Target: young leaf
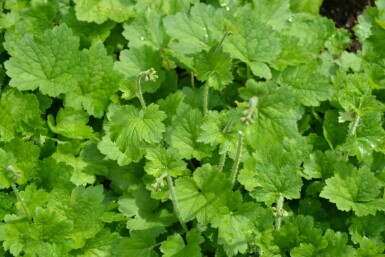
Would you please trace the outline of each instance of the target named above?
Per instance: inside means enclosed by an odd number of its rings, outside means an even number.
[[[187,165],[182,159],[177,150],[171,147],[167,148],[167,150],[162,147],[155,147],[147,149],[146,159],[148,160],[144,168],[147,173],[157,178],[166,172],[173,177],[177,177],[183,175],[188,175],[189,173],[187,169]]]
[[[232,82],[233,78],[231,71],[232,64],[230,56],[228,53],[225,53],[221,50],[217,50],[216,47],[212,47],[209,51],[204,50],[200,53],[194,58],[194,64],[196,77],[201,81],[207,81],[209,84],[209,86],[217,90],[221,90],[223,87]]]
[[[28,137],[32,136],[39,137],[47,132],[45,128],[43,128],[43,122],[41,118],[41,113],[39,109],[39,102],[35,95],[29,94],[24,94],[17,90],[8,87],[2,92],[0,102],[0,141],[8,141],[16,137],[16,135],[20,133],[24,136]]]
[[[39,88],[42,93],[54,97],[64,93],[68,93],[76,89],[80,77],[84,72],[82,65],[85,57],[78,51],[79,45],[79,39],[73,35],[71,30],[64,24],[45,31],[43,34],[31,35],[33,34],[27,34],[19,41],[15,43],[14,48],[10,53],[11,57],[5,64],[7,71],[7,75],[11,78],[10,85],[21,90],[34,90]]]
[[[115,63],[115,69],[119,71],[127,79],[136,79],[139,73],[147,70],[152,68],[155,70],[158,77],[156,81],[148,81],[143,79],[141,83],[141,89],[143,93],[148,92],[153,93],[159,88],[165,77],[165,73],[162,69],[162,59],[161,54],[158,50],[153,50],[149,45],[143,45],[138,48],[132,48],[128,50],[124,50],[120,52],[120,60]]]
[[[186,104],[181,104],[178,109],[176,116],[173,117],[171,126],[167,132],[165,138],[166,142],[172,146],[177,149],[182,157],[188,159],[195,158],[199,160],[210,155],[212,147],[198,142],[197,140],[199,136],[200,131],[200,127],[203,121],[203,118],[201,113],[198,109],[192,108]]]
[[[207,116],[204,120],[201,126],[202,131],[196,141],[216,146],[220,143],[220,149],[219,153],[222,154],[227,152],[231,150],[235,150],[237,142],[237,133],[231,127],[233,123],[231,113],[223,111],[219,113],[220,112],[214,111],[209,111]]]
[[[337,173],[332,177],[326,180],[326,185],[321,192],[320,196],[336,204],[338,209],[344,211],[348,211],[353,210],[357,216],[364,216],[370,214],[375,214],[377,210],[385,210],[385,200],[379,197],[383,185],[368,168],[364,167],[358,169],[351,165],[338,165],[336,168]]]
[[[69,138],[76,139],[91,139],[95,137],[93,131],[91,127],[87,125],[89,117],[83,110],[75,110],[71,108],[61,108],[58,112],[56,119],[56,125],[52,115],[48,115],[48,124],[51,130],[55,133]]]
[[[114,110],[110,114],[110,122],[109,138],[118,146],[119,150],[126,154],[131,159],[134,161],[139,161],[142,157],[144,153],[144,147],[153,144],[158,143],[162,140],[165,127],[162,121],[167,117],[163,111],[159,111],[159,105],[151,104],[145,109],[139,110],[132,106],[121,106]]]
[[[199,245],[203,243],[204,239],[196,229],[192,229],[186,234],[187,243],[186,245],[184,241],[180,234],[175,234],[168,237],[166,241],[162,242],[160,249],[164,257],[182,257],[186,256],[197,257],[202,257],[201,249]]]

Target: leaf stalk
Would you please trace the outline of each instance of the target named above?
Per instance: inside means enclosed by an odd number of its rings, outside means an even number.
[[[236,180],[238,174],[240,161],[243,148],[243,133],[242,131],[238,131],[238,139],[236,153],[235,159],[231,170],[231,180],[233,185],[235,184]]]
[[[174,186],[173,181],[170,175],[169,176],[168,172],[166,176],[170,194],[171,199],[173,204],[174,210],[175,213],[185,233],[186,232],[188,231],[187,227],[182,218],[180,212],[179,204],[177,199]]]

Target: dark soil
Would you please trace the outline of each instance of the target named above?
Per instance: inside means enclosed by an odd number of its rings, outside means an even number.
[[[352,44],[347,50],[351,52],[355,52],[361,48],[361,46],[355,37],[354,33],[352,29],[357,23],[357,18],[363,11],[367,6],[374,6],[374,0],[324,0],[320,10],[321,15],[325,16],[333,20],[337,27],[346,29],[352,33]]]

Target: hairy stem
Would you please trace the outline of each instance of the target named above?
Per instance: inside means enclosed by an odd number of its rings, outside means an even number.
[[[221,155],[218,166],[219,172],[220,174],[223,170],[224,166],[227,156],[227,153],[226,152],[222,154]]]
[[[238,139],[236,153],[235,159],[231,170],[231,180],[233,185],[235,184],[238,173],[241,156],[243,148],[243,135],[242,131],[238,131]]]
[[[223,152],[225,153],[221,154],[220,160],[218,165],[219,171],[220,174],[223,170],[224,166],[227,156],[227,152]],[[224,128],[223,131],[225,133],[229,132],[234,122],[234,117],[229,119]]]
[[[204,86],[204,91],[203,108],[203,116],[206,116],[208,112],[208,108],[209,92],[209,86],[207,80]]]
[[[348,133],[348,138],[353,137],[356,133],[357,128],[361,118],[360,117],[359,115],[356,115],[353,121],[350,126]],[[344,158],[345,162],[348,162],[349,160],[350,151],[346,151],[344,154]]]
[[[282,223],[282,217],[284,216],[284,212],[283,208],[284,204],[284,197],[281,193],[276,203],[276,217],[275,228],[277,231],[280,230]]]
[[[21,197],[19,192],[18,189],[14,183],[10,185],[12,186],[11,187],[15,194],[22,207],[25,214],[30,224],[34,223],[33,222],[32,216],[30,214],[26,206],[24,201]]]
[[[184,223],[182,218],[180,212],[179,204],[176,196],[175,191],[174,185],[171,177],[168,173],[166,176],[169,189],[172,202],[173,203],[174,211],[184,231],[187,232],[188,230],[186,224]]]
[[[144,98],[142,93],[141,86],[141,80],[142,76],[140,73],[137,78],[137,96],[140,102],[143,109],[146,109],[146,106]]]

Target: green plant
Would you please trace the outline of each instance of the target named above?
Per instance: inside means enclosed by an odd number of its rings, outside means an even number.
[[[196,0],[112,1],[38,1],[13,0],[3,2],[0,23],[2,29],[0,121],[0,256],[167,256],[292,256],[296,257],[327,256],[383,256],[385,248],[385,202],[384,198],[385,136],[384,126],[385,52],[385,1],[378,0],[375,7],[368,7],[358,19],[354,32],[363,49],[355,53],[346,51],[352,40],[349,31],[336,28],[333,22],[317,13],[321,1],[273,0],[269,1],[215,0],[201,2]]]

